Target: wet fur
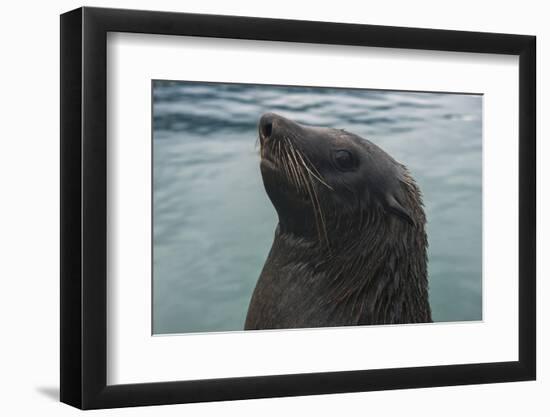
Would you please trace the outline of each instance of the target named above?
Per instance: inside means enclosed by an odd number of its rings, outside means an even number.
[[[262,145],[262,158],[270,157],[281,174],[267,169],[262,170],[265,187],[279,215],[273,244],[253,294],[245,323],[245,329],[293,328],[431,322],[431,314],[428,300],[426,219],[423,211],[421,193],[407,169],[375,145],[350,133],[329,129],[307,128],[276,115],[269,115],[279,126],[278,140]],[[325,141],[330,145],[332,140],[351,146],[367,161],[351,182],[346,182],[344,173],[332,172],[321,153]]]

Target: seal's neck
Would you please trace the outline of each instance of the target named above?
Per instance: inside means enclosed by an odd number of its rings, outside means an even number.
[[[431,321],[427,289],[427,260],[426,255],[427,241],[423,220],[414,226],[396,218],[386,216],[370,220],[366,219],[360,226],[352,227],[340,219],[339,224],[340,235],[335,234],[330,228],[328,244],[314,237],[288,233],[281,227],[277,227],[274,244],[270,256],[274,262],[307,265],[306,269],[314,275],[308,279],[309,290],[305,291],[302,302],[318,305],[318,309],[328,309],[338,321],[347,324],[370,324],[427,322]],[[417,213],[423,219],[424,213]],[[333,227],[330,221],[326,227]],[[302,279],[297,275],[294,279]]]

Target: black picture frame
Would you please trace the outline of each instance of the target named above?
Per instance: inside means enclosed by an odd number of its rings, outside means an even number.
[[[61,15],[61,304],[60,312],[61,326],[61,401],[82,409],[88,409],[334,393],[534,380],[536,376],[536,133],[536,40],[533,36],[334,23],[162,12],[93,8],[84,7]],[[518,55],[519,62],[519,361],[506,362],[266,376],[119,385],[106,385],[107,349],[107,284],[107,245],[106,40],[108,32],[122,32],[345,45]]]

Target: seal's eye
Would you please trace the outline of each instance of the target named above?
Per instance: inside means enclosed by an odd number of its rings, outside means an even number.
[[[355,161],[350,151],[344,150],[337,150],[334,154],[334,159],[336,164],[338,168],[344,171],[352,170],[355,166]]]

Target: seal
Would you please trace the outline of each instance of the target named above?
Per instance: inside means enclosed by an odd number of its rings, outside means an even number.
[[[245,329],[275,329],[431,322],[431,311],[428,298],[426,220],[420,191],[408,169],[375,144],[352,133],[339,129],[305,126],[273,113],[263,114],[259,122],[260,168],[265,189],[278,215],[278,221],[272,246],[252,296],[245,323]]]

